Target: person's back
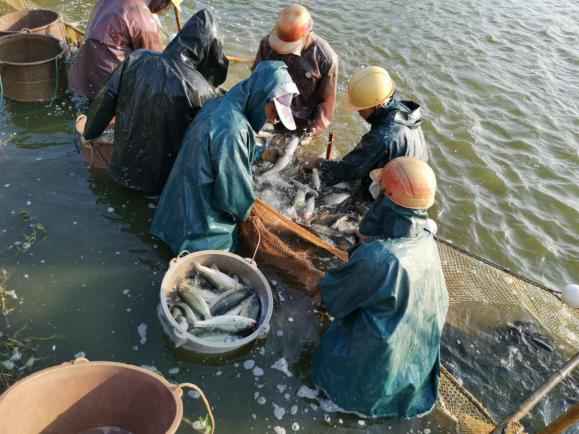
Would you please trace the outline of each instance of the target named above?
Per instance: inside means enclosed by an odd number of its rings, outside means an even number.
[[[384,167],[389,161],[402,156],[417,158],[423,161],[428,161],[428,151],[421,125],[422,123],[421,106],[412,101],[393,98],[383,107],[377,108],[367,121],[371,126],[370,131],[363,136],[358,146],[340,160],[321,161],[320,167],[322,178],[325,184],[332,185],[345,181],[362,180],[362,188],[365,192],[370,184],[369,172],[374,169]]]
[[[85,35],[85,42],[79,51],[69,77],[69,86],[71,90],[91,98],[95,96],[105,84],[113,70],[127,57],[134,51],[138,49],[163,50],[159,37],[159,26],[153,14],[160,11],[169,4],[170,0],[101,0],[95,6],[91,15]]]
[[[329,312],[335,319],[328,329],[314,358],[312,375],[314,383],[328,394],[334,402],[345,410],[372,417],[409,418],[419,416],[430,411],[436,402],[440,370],[440,341],[448,306],[448,294],[434,236],[423,228],[427,220],[426,205],[419,209],[411,209],[395,204],[389,197],[396,198],[385,193],[378,198],[359,228],[365,239],[353,252],[347,265],[329,272],[319,284],[324,304]],[[407,192],[419,194],[424,190],[419,182]],[[400,170],[402,182],[411,177],[411,170]]]
[[[204,9],[190,19],[184,28],[162,53],[140,50],[132,54],[116,71],[91,107],[85,133],[87,139],[99,134],[111,117],[116,114],[115,133],[115,142],[110,170],[113,179],[124,186],[152,193],[160,193],[168,177],[181,145],[186,129],[204,103],[219,94],[214,87],[223,83],[226,77],[228,63],[223,53],[221,40],[212,14]]]
[[[247,219],[255,200],[253,186],[252,165],[260,155],[256,141],[256,134],[261,130],[267,119],[266,106],[272,99],[289,93],[296,94],[297,90],[287,71],[287,67],[282,62],[262,62],[249,78],[237,84],[225,95],[208,102],[188,128],[180,151],[158,204],[151,227],[151,233],[168,244],[176,255],[184,249],[191,252],[203,250],[235,250],[237,246],[237,224]]]

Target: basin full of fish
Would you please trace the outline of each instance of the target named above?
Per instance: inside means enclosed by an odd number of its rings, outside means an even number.
[[[171,314],[178,326],[179,331],[186,332],[207,343],[233,343],[242,339],[255,331],[258,325],[262,309],[262,301],[259,295],[245,279],[222,272],[215,264],[209,267],[193,262],[193,269],[190,275],[178,281],[176,285],[176,289],[167,300],[168,306]]]

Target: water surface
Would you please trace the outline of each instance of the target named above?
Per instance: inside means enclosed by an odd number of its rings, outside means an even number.
[[[471,251],[554,288],[579,279],[579,187],[577,182],[579,124],[578,37],[579,7],[575,2],[536,1],[444,2],[322,1],[304,3],[312,8],[316,31],[330,42],[341,58],[339,92],[344,93],[348,79],[360,66],[383,65],[394,75],[400,97],[416,100],[424,107],[424,130],[440,185],[432,217],[438,222],[440,235]],[[82,351],[91,360],[116,360],[155,367],[174,382],[191,381],[203,386],[215,410],[220,432],[273,432],[275,426],[307,432],[453,432],[453,424],[438,412],[413,422],[362,423],[356,418],[324,412],[319,402],[295,396],[300,387],[309,384],[309,363],[320,334],[320,321],[308,299],[292,288],[279,288],[271,334],[262,344],[226,364],[204,364],[172,348],[162,334],[155,313],[160,282],[171,256],[166,248],[147,234],[156,201],[114,185],[104,174],[86,169],[74,145],[73,125],[76,111],[71,100],[63,97],[52,105],[4,102],[0,111],[0,263],[10,274],[8,288],[16,290],[18,300],[8,299],[12,311],[0,324],[4,338],[26,325],[26,336],[63,336],[39,345],[34,369],[69,360]],[[555,351],[540,348],[504,326],[504,317],[500,326],[478,329],[474,335],[449,326],[445,331],[443,360],[496,417],[504,416],[573,351],[547,340]],[[251,56],[284,2],[218,1],[194,3],[195,8],[210,7],[218,16],[229,54]],[[579,399],[576,376],[562,386],[527,421],[534,430]],[[343,154],[353,147],[367,127],[358,115],[345,113],[339,104],[331,130],[336,133],[338,152]],[[44,5],[57,8],[73,22],[85,22],[93,1],[44,1]],[[34,232],[19,212],[23,209],[46,228],[48,235],[27,249],[18,243]],[[249,74],[247,65],[233,65],[227,84],[232,84]],[[282,358],[287,359],[292,377],[270,367]],[[186,397],[186,415],[200,410],[199,401]],[[142,345],[136,327],[147,324],[147,341]],[[318,154],[326,147],[321,139],[305,153]],[[172,14],[161,19],[170,32],[175,31]],[[191,3],[184,5],[185,17],[192,15]],[[249,370],[243,366],[249,359],[256,364]]]

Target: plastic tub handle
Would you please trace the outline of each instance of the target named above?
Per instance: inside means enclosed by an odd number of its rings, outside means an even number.
[[[265,326],[257,338],[258,339],[265,339],[269,333],[270,329],[270,327],[269,323],[265,325]]]
[[[215,420],[209,403],[205,395],[201,389],[197,385],[190,383],[182,383],[176,386],[175,391],[179,391],[182,393],[182,388],[188,387],[195,390],[200,396],[206,408],[207,413],[210,419],[211,427],[210,434],[214,434],[215,430]]]
[[[244,258],[245,263],[246,262],[255,269],[258,269],[256,261],[251,258]]]

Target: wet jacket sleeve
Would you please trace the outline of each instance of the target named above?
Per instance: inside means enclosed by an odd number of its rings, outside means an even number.
[[[362,137],[361,142],[341,160],[334,161],[330,160],[322,162],[320,169],[322,180],[329,185],[333,185],[345,181],[353,181],[365,178],[380,160],[385,157],[384,148],[381,138],[371,132]]]
[[[113,71],[106,84],[97,95],[90,107],[87,117],[87,121],[83,136],[88,140],[98,137],[103,133],[115,115],[116,111],[118,97],[122,81],[122,77],[124,72],[127,67],[130,58],[124,61]]]
[[[211,148],[212,156],[212,162],[216,176],[214,184],[213,197],[218,208],[232,217],[238,222],[247,220],[256,198],[253,191],[252,162],[247,148],[248,138],[241,133],[236,138],[224,133],[213,139],[213,144]]]
[[[398,261],[392,254],[384,259],[384,255],[375,255],[375,246],[367,245],[361,245],[354,253],[346,265],[328,272],[321,281],[319,286],[323,302],[329,314],[339,319],[345,317],[360,308],[377,307],[386,314],[390,311],[394,311],[396,306],[396,297]]]
[[[311,132],[314,138],[320,136],[330,124],[332,121],[334,113],[336,99],[338,76],[338,60],[337,56],[332,56],[331,63],[328,71],[320,81],[318,85],[319,98],[318,99],[318,104],[314,111],[314,117],[312,122]]]

